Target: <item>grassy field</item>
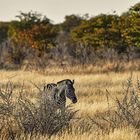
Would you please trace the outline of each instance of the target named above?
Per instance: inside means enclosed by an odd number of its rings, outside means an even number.
[[[36,84],[41,90],[45,84],[52,82],[56,82],[65,79],[75,79],[75,84],[76,94],[78,98],[78,102],[71,107],[75,110],[78,110],[74,120],[71,123],[71,133],[67,130],[60,134],[55,135],[50,138],[53,140],[72,140],[70,139],[77,140],[119,140],[135,140],[139,139],[139,135],[138,130],[131,125],[124,126],[113,129],[106,133],[101,130],[96,126],[92,122],[89,118],[93,118],[98,114],[102,114],[108,110],[108,104],[113,109],[115,105],[113,98],[117,97],[119,99],[125,95],[123,95],[124,87],[125,83],[126,85],[127,80],[131,75],[129,71],[121,73],[113,73],[113,72],[101,74],[66,74],[54,75],[56,74],[50,75],[44,74],[32,71],[33,72],[25,71],[4,71],[0,70],[0,79],[1,77],[0,84],[1,88],[5,88],[7,82],[10,81],[14,84],[15,89],[14,96],[16,96],[16,92],[18,94],[22,86],[24,87],[24,91],[28,98],[36,104],[36,98],[39,94],[38,90],[32,83]],[[40,140],[49,138],[46,136],[42,136],[39,134],[34,135],[31,137],[29,133],[25,138],[24,134],[20,136],[20,139],[33,139],[35,140],[38,139]],[[140,71],[136,71],[132,73],[132,77],[134,85],[138,78],[140,79]],[[109,101],[107,101],[107,90],[110,94]],[[68,98],[67,105],[70,105],[71,103]]]

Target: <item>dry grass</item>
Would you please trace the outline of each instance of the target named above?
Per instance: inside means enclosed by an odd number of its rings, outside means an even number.
[[[36,103],[36,98],[40,95],[37,88],[32,84],[32,82],[36,84],[39,88],[43,89],[43,85],[46,83],[55,82],[67,78],[75,80],[75,86],[77,95],[79,100],[77,104],[73,105],[74,110],[78,110],[76,117],[71,123],[69,129],[65,130],[63,133],[59,133],[51,138],[53,140],[58,140],[62,139],[67,140],[71,139],[78,140],[91,140],[95,139],[100,140],[112,140],[110,139],[118,140],[116,139],[125,140],[123,139],[131,140],[135,140],[139,139],[138,130],[132,126],[132,125],[113,129],[113,130],[107,133],[104,132],[94,125],[93,126],[92,121],[88,118],[92,116],[92,118],[98,114],[104,114],[108,109],[108,104],[106,94],[106,89],[108,90],[111,96],[109,100],[109,104],[112,111],[116,103],[111,99],[116,97],[120,99],[124,96],[123,89],[124,85],[130,76],[131,72],[116,73],[112,72],[108,73],[96,74],[67,74],[65,73],[60,75],[52,74],[50,75],[46,72],[39,73],[34,71],[31,72],[27,71],[0,71],[0,76],[1,78],[0,83],[0,87],[4,89],[8,81],[11,81],[13,84],[15,89],[14,96],[16,97],[19,92],[24,85],[23,93],[25,93],[26,97],[30,99],[34,103]],[[43,136],[39,134],[34,135],[28,134],[26,136],[22,134],[16,139],[30,139],[37,140],[35,139],[43,140],[41,139],[47,140],[48,138],[47,136]],[[140,71],[135,71],[132,78],[135,85],[138,77],[140,79]],[[67,105],[72,103],[68,100]]]
[[[136,60],[132,60],[128,62],[123,60],[115,60],[111,62],[109,61],[101,61],[94,64],[89,64],[82,66],[84,65],[75,65],[71,66],[67,65],[63,65],[63,64],[59,66],[60,65],[54,66],[55,65],[51,66],[46,67],[43,71],[40,72],[47,74],[54,75],[71,73],[72,74],[79,74],[77,73],[84,74],[101,73],[119,72],[121,72],[133,70],[137,71],[140,70],[140,60],[138,59],[134,59]]]

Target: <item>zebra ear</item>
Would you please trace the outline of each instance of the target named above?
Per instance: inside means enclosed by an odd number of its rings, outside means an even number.
[[[73,85],[75,81],[73,79],[72,81]]]
[[[47,84],[47,89],[51,90],[50,89],[52,88],[51,84]]]
[[[52,83],[51,84],[47,84],[47,89],[49,89],[49,90],[57,86],[56,84]]]
[[[48,90],[47,89],[47,86],[44,86],[43,92],[44,91]]]

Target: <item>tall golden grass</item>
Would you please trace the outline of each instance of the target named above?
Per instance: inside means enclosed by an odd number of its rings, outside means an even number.
[[[78,103],[74,104],[73,107],[74,110],[79,110],[76,115],[75,119],[71,123],[69,129],[63,131],[63,132],[53,136],[49,139],[56,140],[71,140],[69,139],[78,140],[119,140],[135,140],[139,139],[139,134],[138,130],[131,125],[121,127],[113,129],[107,133],[104,132],[94,125],[90,119],[90,118],[94,118],[97,114],[102,114],[108,110],[107,91],[110,93],[111,97],[109,100],[109,105],[112,109],[116,106],[113,100],[115,98],[121,99],[124,95],[123,92],[127,79],[132,75],[133,84],[136,84],[137,79],[140,78],[140,71],[129,72],[131,71],[117,73],[113,72],[101,73],[92,74],[92,72],[86,73],[85,72],[81,73],[77,73],[59,72],[62,74],[57,74],[57,69],[54,69],[54,72],[50,74],[49,72],[45,71],[41,72],[31,71],[24,71],[20,70],[16,71],[10,71],[0,70],[0,86],[3,90],[6,86],[7,82],[11,81],[15,88],[15,97],[17,96],[16,93],[18,94],[24,84],[24,90],[27,98],[28,98],[34,103],[36,103],[36,97],[40,96],[38,90],[32,83],[36,84],[41,90],[45,84],[52,82],[56,82],[63,79],[75,79],[75,85],[76,93],[78,97]],[[26,135],[22,134],[15,139],[19,139],[48,140],[48,135],[32,134],[28,134]],[[67,105],[70,105],[72,103],[67,99]]]

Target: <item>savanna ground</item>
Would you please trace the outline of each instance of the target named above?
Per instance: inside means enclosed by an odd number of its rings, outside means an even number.
[[[75,84],[76,94],[78,98],[78,102],[72,106],[73,110],[78,110],[74,118],[71,122],[70,126],[71,131],[66,129],[63,133],[52,136],[50,139],[55,140],[72,140],[70,139],[77,140],[116,140],[135,140],[139,139],[139,134],[138,130],[132,125],[123,125],[112,129],[111,127],[109,131],[105,132],[98,128],[99,124],[95,124],[90,118],[94,118],[97,114],[103,114],[108,111],[109,106],[112,111],[116,105],[113,99],[117,98],[120,99],[124,96],[124,89],[128,79],[132,74],[132,80],[135,84],[138,78],[140,79],[140,71],[136,71],[130,72],[131,71],[117,73],[113,72],[96,74],[91,73],[87,74],[77,74],[79,73],[71,74],[55,74],[55,73],[48,75],[46,71],[46,73],[41,72],[41,73],[33,71],[32,72],[19,70],[17,71],[10,71],[0,70],[0,85],[3,89],[7,83],[7,82],[11,81],[15,87],[14,97],[17,92],[17,95],[23,86],[26,95],[32,102],[36,103],[36,97],[39,96],[38,88],[33,85],[35,84],[41,89],[43,89],[43,85],[48,83],[55,82],[59,81],[63,79],[75,79]],[[46,135],[34,134],[27,134],[27,136],[23,135],[19,136],[21,140],[27,139],[40,140],[44,140],[49,138]],[[67,99],[67,105],[72,103]],[[107,124],[101,123],[103,127]],[[29,94],[26,94],[26,90],[27,92]],[[109,96],[106,94],[109,93]]]

